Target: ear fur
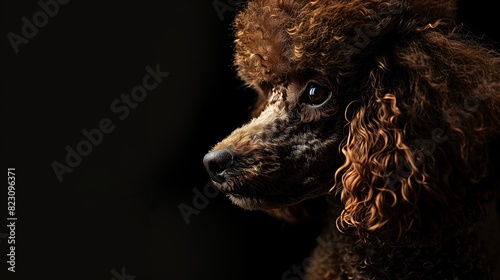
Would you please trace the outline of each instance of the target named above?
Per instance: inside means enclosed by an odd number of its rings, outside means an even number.
[[[406,0],[409,6],[413,8],[413,9],[417,15],[423,18],[427,18],[439,20],[440,19],[455,19],[457,14],[457,0],[422,0],[424,1],[416,0]]]
[[[420,35],[411,42],[375,59],[373,63],[374,67],[362,76],[369,77],[361,91],[364,97],[358,110],[351,119],[346,144],[342,149],[347,161],[336,173],[344,209],[337,221],[338,227],[345,232],[352,232],[367,240],[376,240],[384,242],[432,242],[445,236],[459,234],[463,226],[483,215],[485,202],[499,197],[498,174],[492,174],[492,160],[499,155],[493,140],[500,135],[500,59],[498,55],[459,38],[455,33],[444,35],[433,30],[422,30]]]

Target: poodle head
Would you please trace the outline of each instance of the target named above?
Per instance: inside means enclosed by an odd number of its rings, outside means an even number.
[[[213,182],[236,204],[247,209],[286,209],[305,200],[327,194],[333,195],[344,210],[337,220],[338,227],[367,239],[407,241],[441,235],[456,228],[474,215],[479,202],[499,192],[492,186],[491,166],[496,152],[492,143],[499,132],[499,59],[497,55],[462,36],[453,22],[456,6],[453,0],[429,1],[391,0],[333,0],[315,1],[287,0],[253,0],[235,18],[235,63],[240,77],[260,94],[252,119],[219,143],[203,159]]]

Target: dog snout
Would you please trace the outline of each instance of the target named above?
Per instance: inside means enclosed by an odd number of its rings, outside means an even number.
[[[217,150],[207,153],[204,157],[203,162],[210,176],[216,183],[221,184],[225,182],[225,178],[224,175],[227,169],[231,167],[233,163],[234,154],[228,149],[221,149]]]

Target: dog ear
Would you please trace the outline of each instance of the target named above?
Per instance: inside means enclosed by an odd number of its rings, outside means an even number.
[[[499,133],[500,114],[498,113],[500,85],[500,58],[475,45],[451,40],[446,36],[438,33],[427,32],[425,36],[393,54],[375,59],[374,67],[362,75],[368,80],[357,83],[366,85],[359,90],[362,97],[360,103],[350,120],[348,136],[342,151],[346,159],[345,164],[336,172],[337,184],[344,206],[343,212],[337,220],[338,229],[356,234],[366,240],[376,240],[384,242],[432,242],[445,236],[455,234],[469,221],[476,219],[475,214],[483,212],[483,202],[497,198],[498,191],[491,165],[498,153],[493,140]]]
[[[448,19],[456,19],[457,11],[457,0],[424,0],[420,1],[412,0],[406,0],[408,4],[417,15],[423,18],[437,20],[445,18]]]

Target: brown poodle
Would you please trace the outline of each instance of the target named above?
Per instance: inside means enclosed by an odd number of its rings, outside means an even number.
[[[500,234],[497,202],[500,197],[500,55],[479,43],[455,21],[456,4],[454,0],[315,0],[252,0],[235,18],[235,63],[240,77],[260,94],[252,119],[215,146],[203,159],[214,184],[237,205],[249,210],[260,209],[289,220],[308,215],[308,201],[323,199],[329,205],[323,216],[327,224],[316,248],[306,262],[307,279],[500,279]],[[302,269],[297,267],[283,274],[283,279],[303,279]]]

